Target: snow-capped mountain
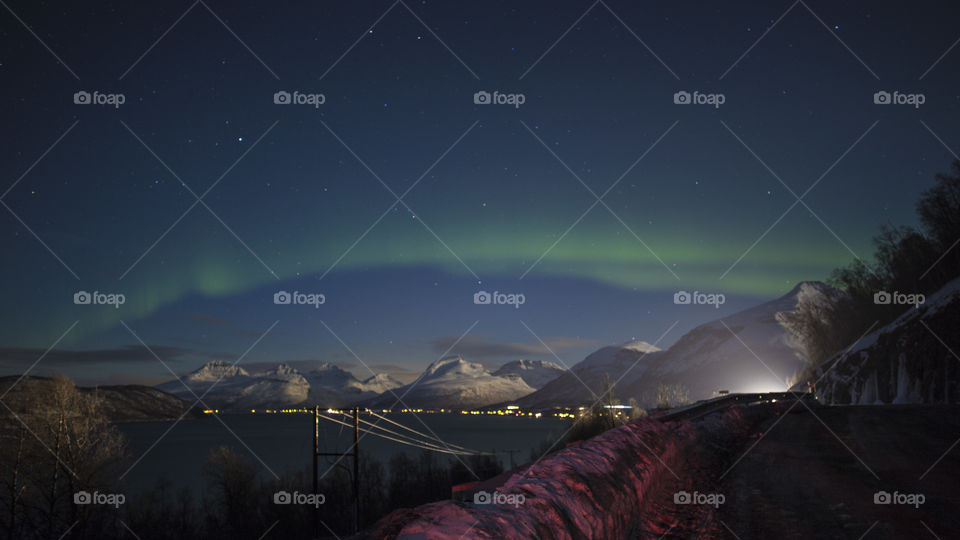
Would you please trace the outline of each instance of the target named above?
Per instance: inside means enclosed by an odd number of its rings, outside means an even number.
[[[160,390],[167,392],[193,403],[198,398],[202,398],[204,403],[211,406],[233,403],[237,397],[246,389],[257,381],[243,368],[221,360],[213,360],[191,373],[178,380],[174,380],[155,386]]]
[[[364,392],[372,392],[377,394],[381,394],[395,388],[402,386],[403,384],[386,373],[382,373],[371,376],[354,386]]]
[[[931,296],[920,306],[909,309],[894,321],[864,337],[850,351],[842,353],[823,363],[815,372],[818,399],[827,404],[960,403],[960,365],[953,353],[960,350],[960,282],[959,278],[952,281]]]
[[[249,373],[239,366],[220,360],[215,360],[209,362],[197,370],[183,378],[184,381],[190,383],[212,383],[219,380],[227,378],[249,376]]]
[[[663,354],[656,357],[642,376],[623,389],[624,394],[636,397],[641,403],[650,404],[655,400],[656,388],[661,383],[682,385],[689,393],[689,398],[694,401],[712,397],[722,389],[732,393],[774,391],[786,390],[791,379],[803,371],[806,364],[806,353],[788,326],[784,314],[794,312],[803,302],[815,302],[836,293],[835,289],[821,282],[801,282],[785,296],[698,327],[683,336]]]
[[[802,370],[805,361],[804,352],[778,314],[794,311],[801,302],[814,301],[824,295],[833,294],[833,289],[820,282],[802,282],[783,297],[699,326],[685,334],[670,348],[662,351],[645,342],[634,342],[602,348],[571,368],[569,372],[518,402],[526,407],[571,406],[594,401],[603,391],[603,380],[605,373],[615,385],[614,396],[621,399],[635,398],[644,406],[654,406],[658,384],[683,385],[691,400],[710,398],[718,391],[743,392],[785,390],[787,380]]]
[[[469,362],[458,356],[452,356],[434,362],[413,382],[393,390],[369,402],[370,407],[400,407],[404,405],[414,408],[474,408],[496,403],[511,401],[534,392],[534,388],[528,385],[518,373],[493,374],[480,364]],[[402,403],[397,403],[397,398],[402,396]]]
[[[295,369],[286,364],[282,364],[275,368],[267,371],[250,378],[250,384],[243,386],[233,399],[234,403],[248,404],[252,407],[258,406],[289,405],[301,403],[307,398],[310,386],[306,379]]]
[[[537,392],[518,400],[518,404],[525,407],[573,406],[585,402],[596,401],[604,391],[603,387],[605,374],[615,381],[622,376],[618,386],[631,383],[644,372],[652,356],[661,353],[660,349],[644,341],[631,341],[624,344],[604,347],[588,355],[585,359],[543,386]],[[620,395],[615,389],[615,395]]]
[[[539,389],[564,373],[567,370],[558,364],[552,362],[540,360],[529,360],[521,359],[506,363],[497,370],[493,372],[493,376],[502,376],[512,374],[519,375],[528,386],[535,389]]]
[[[241,408],[276,407],[298,405],[332,407],[350,406],[402,385],[385,374],[378,374],[362,381],[349,372],[326,362],[313,370],[303,373],[285,363],[264,372],[250,373],[242,368],[220,360],[214,360],[182,378],[183,383],[176,380],[161,384],[156,387],[192,402],[203,395],[203,402],[212,407],[225,408]]]
[[[386,374],[376,374],[362,381],[358,379],[351,373],[332,364],[324,363],[318,368],[304,374],[309,383],[311,391],[308,399],[310,403],[324,404],[330,406],[342,406],[353,405],[369,399],[403,385]]]

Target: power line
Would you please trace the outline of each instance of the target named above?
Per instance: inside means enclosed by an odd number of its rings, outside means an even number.
[[[408,430],[429,440],[427,441],[422,441],[408,435],[397,433],[382,426],[380,426],[378,422],[374,423],[364,420],[361,421],[374,427],[392,434],[410,439],[416,442],[421,442],[446,449],[454,449],[472,453],[481,454],[482,452],[464,447],[459,445],[451,444],[439,439],[419,432],[413,429],[393,421],[385,417],[371,413],[380,419],[392,424]]]
[[[394,421],[386,417],[371,411],[370,414],[382,420],[394,425],[412,432],[422,437],[438,442],[447,447],[457,448],[466,451],[475,451],[458,445],[448,443],[437,438],[420,432],[414,429]]]
[[[363,433],[379,437],[410,446],[426,450],[457,455],[478,455],[475,451],[463,452],[450,450],[422,441],[418,441],[420,444],[413,443],[400,439],[392,437],[365,429],[360,429]],[[319,417],[337,423],[341,421],[321,415],[320,414]]]
[[[422,441],[408,435],[398,433],[375,423],[360,419],[360,421],[370,425],[370,429],[378,429],[391,434],[411,441],[417,443],[427,444],[434,447],[441,448],[441,446],[431,443],[433,442]],[[473,450],[460,447],[463,451],[474,452]],[[452,445],[446,445],[442,448],[449,449]]]
[[[363,433],[379,437],[396,442],[425,450],[456,455],[483,455],[484,453],[472,450],[460,451],[456,451],[441,447],[425,441],[417,441],[418,444],[413,443],[369,430],[365,429],[360,429]],[[352,427],[345,422],[320,414],[318,414],[318,417],[335,423]]]

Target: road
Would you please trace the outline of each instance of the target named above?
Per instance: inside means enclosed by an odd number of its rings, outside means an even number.
[[[737,454],[738,462],[716,483],[716,490],[727,498],[711,518],[720,522],[721,537],[748,539],[752,538],[885,539],[960,538],[960,443],[951,449],[960,437],[960,408],[947,406],[877,406],[813,407],[811,412],[800,403],[790,413],[761,423],[755,440]],[[874,504],[874,493],[881,491],[923,495],[925,501],[917,507],[905,504]]]

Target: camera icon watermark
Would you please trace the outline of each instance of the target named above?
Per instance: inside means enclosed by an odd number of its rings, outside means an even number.
[[[925,94],[919,93],[902,93],[898,91],[889,92],[881,90],[873,93],[873,102],[877,105],[909,105],[918,108],[926,102]]]
[[[102,293],[98,291],[89,292],[81,290],[73,294],[73,303],[77,305],[110,305],[118,309],[122,305],[125,303],[125,295],[118,293]]]
[[[284,90],[279,90],[273,94],[273,103],[279,105],[311,105],[318,109],[320,105],[325,104],[326,100],[325,95],[321,93],[302,93],[298,91],[291,93]]]
[[[125,103],[126,99],[124,94],[120,93],[102,93],[98,91],[88,92],[84,90],[80,90],[73,94],[73,103],[79,105],[88,105],[92,104],[99,105],[111,105],[118,108]]]
[[[500,105],[512,105],[517,109],[526,102],[525,94],[519,93],[511,93],[507,94],[496,91],[492,93],[482,90],[473,93],[473,102],[477,105],[487,105],[491,104]]]
[[[496,290],[492,293],[482,290],[473,294],[473,303],[477,305],[512,305],[517,309],[525,303],[525,295],[520,293],[502,293]]]
[[[702,493],[695,491],[692,493],[685,491],[678,491],[673,494],[674,504],[679,505],[708,505],[716,508],[725,503],[725,495],[721,493]]]
[[[719,93],[702,93],[698,91],[689,92],[681,90],[673,94],[673,103],[679,105],[710,105],[717,109],[726,102],[725,94]]]
[[[696,290],[692,293],[682,290],[673,294],[673,303],[677,305],[711,305],[718,309],[721,305],[725,303],[725,295],[721,293],[703,293]]]
[[[73,501],[75,505],[91,505],[91,504],[112,506],[116,508],[125,503],[125,495],[121,493],[102,493],[95,491],[91,493],[87,491],[82,490],[73,493]]]
[[[896,291],[892,292],[884,291],[879,291],[874,294],[874,303],[877,305],[910,305],[917,308],[925,302],[925,295],[917,293],[909,294]]]
[[[874,504],[881,505],[889,505],[893,504],[914,506],[916,508],[925,503],[925,495],[918,493],[901,493],[897,491],[890,493],[882,490],[875,493],[873,497]]]
[[[473,499],[474,504],[483,505],[489,504],[508,505],[518,507],[526,502],[524,494],[506,494],[495,491],[492,493],[481,490],[475,493]]]
[[[305,293],[297,291],[289,292],[281,290],[273,294],[273,303],[277,305],[310,305],[317,309],[326,301],[325,295],[321,293]]]
[[[298,491],[290,492],[282,490],[273,493],[273,503],[279,505],[309,505],[317,508],[325,503],[326,498],[324,494],[310,493],[302,493]]]

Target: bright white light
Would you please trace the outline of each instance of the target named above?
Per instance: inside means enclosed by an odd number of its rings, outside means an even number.
[[[768,376],[764,378],[746,382],[741,386],[737,387],[735,386],[730,388],[732,393],[757,393],[784,392],[789,389],[784,382],[776,380],[768,374]]]

